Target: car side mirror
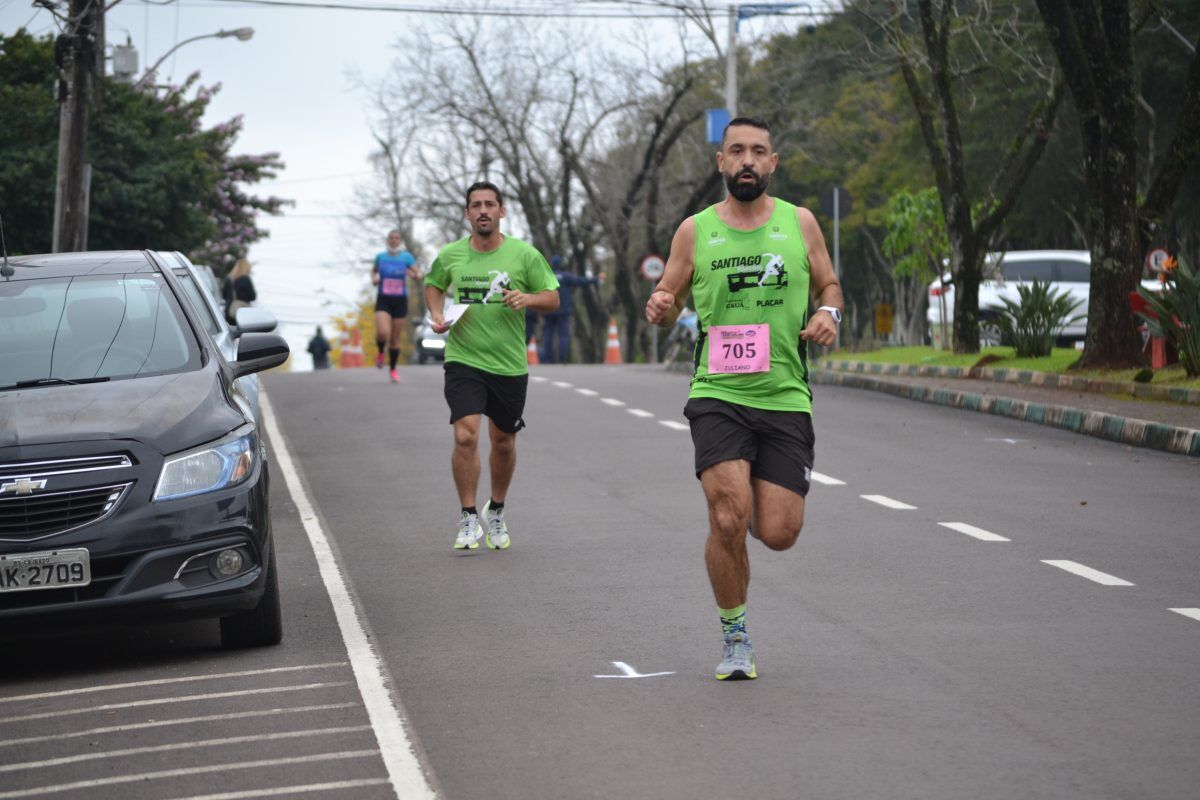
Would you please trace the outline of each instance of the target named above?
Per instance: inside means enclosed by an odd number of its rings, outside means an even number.
[[[235,377],[240,377],[275,367],[286,362],[290,354],[290,347],[280,335],[269,333],[246,333],[238,339],[237,358],[233,365]]]
[[[271,333],[277,328],[277,320],[272,314],[260,308],[244,307],[236,311],[234,337],[249,333]]]

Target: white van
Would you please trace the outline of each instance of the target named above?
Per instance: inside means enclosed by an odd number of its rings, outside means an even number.
[[[1052,282],[1055,292],[1065,291],[1081,303],[1073,316],[1080,318],[1064,327],[1059,339],[1081,341],[1085,338],[1090,287],[1090,253],[1085,250],[1030,250],[988,254],[985,259],[984,278],[979,287],[979,304],[981,327],[981,346],[998,344],[996,330],[985,323],[993,315],[992,306],[1003,306],[1002,297],[1019,303],[1018,285],[1029,286],[1034,279]],[[952,331],[955,287],[936,279],[928,288],[929,305],[926,314],[932,337],[936,337],[943,320],[942,315],[944,307],[946,331]],[[1144,285],[1157,289],[1157,281],[1145,280]],[[944,277],[947,282],[951,279],[948,272]]]

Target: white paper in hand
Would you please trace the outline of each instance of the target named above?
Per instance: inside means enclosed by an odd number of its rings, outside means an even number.
[[[446,324],[451,326],[469,309],[469,304],[461,303],[453,303],[446,307],[444,311],[443,317]]]

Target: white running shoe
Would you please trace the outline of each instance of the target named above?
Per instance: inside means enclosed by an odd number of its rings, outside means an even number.
[[[480,540],[484,534],[484,530],[479,524],[478,515],[463,511],[457,534],[453,544],[455,550],[473,550],[478,549]]]
[[[492,511],[490,498],[482,510],[482,518],[487,526],[486,542],[488,549],[499,550],[506,549],[511,545],[511,541],[504,518],[504,510]]]

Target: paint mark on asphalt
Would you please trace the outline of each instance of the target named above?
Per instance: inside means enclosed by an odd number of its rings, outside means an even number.
[[[598,674],[593,676],[595,678],[606,678],[629,679],[652,677],[676,674],[672,671],[669,671],[641,674],[628,664],[620,661],[610,662],[624,674],[617,675],[602,675]]]
[[[559,388],[570,388],[574,385],[570,383],[562,381],[553,381],[552,385]]]
[[[601,402],[611,406],[618,407],[625,406],[625,402],[614,398],[602,398]]]
[[[960,522],[939,522],[938,525],[951,529],[983,541],[998,542],[1009,542],[1009,539],[969,524]]]
[[[1057,567],[1066,571],[1088,579],[1100,584],[1110,586],[1134,586],[1135,584],[1112,575],[1105,573],[1071,560],[1043,560],[1044,563]]]
[[[598,392],[594,390],[583,388],[576,388],[575,390],[578,394],[589,397],[597,396]]]
[[[343,789],[359,788],[387,784],[387,779],[361,779],[359,780],[341,781],[306,785],[228,792],[177,798],[172,800],[252,800],[256,798],[287,796],[303,793],[322,792]]]
[[[860,495],[861,498],[888,508],[899,510],[915,510],[916,507],[883,495]]]
[[[812,471],[810,475],[811,479],[812,480],[824,485],[835,486],[839,486],[846,485],[846,482],[832,477],[816,471]]]
[[[1168,610],[1195,620],[1200,621],[1200,608],[1172,608]]]
[[[635,408],[627,409],[628,413],[641,418],[650,418],[655,415],[651,412],[640,409]]]
[[[690,430],[690,426],[684,423],[672,420],[660,420],[659,423],[664,426],[676,430],[685,431]]]
[[[547,378],[540,376],[531,376],[531,381],[541,383],[547,382]]]

